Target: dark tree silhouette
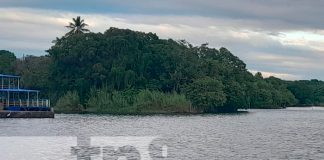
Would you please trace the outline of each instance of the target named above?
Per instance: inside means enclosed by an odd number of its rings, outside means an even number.
[[[80,16],[76,16],[78,17],[76,18],[71,19],[74,21],[72,22],[70,22],[68,26],[65,26],[70,29],[71,29],[67,34],[66,32],[66,36],[69,36],[75,34],[81,34],[87,32],[89,32],[89,29],[84,28],[89,25],[85,23],[84,24],[84,19],[80,19],[82,18]]]

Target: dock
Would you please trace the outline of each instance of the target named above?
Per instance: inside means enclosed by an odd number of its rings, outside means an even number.
[[[54,118],[54,112],[52,111],[11,111],[3,110],[1,111],[0,112],[0,118]]]
[[[20,76],[0,74],[0,118],[54,118],[54,112],[50,106],[50,99],[43,99],[45,95],[41,96],[39,90],[34,90],[22,88],[20,84],[21,80],[20,81]]]

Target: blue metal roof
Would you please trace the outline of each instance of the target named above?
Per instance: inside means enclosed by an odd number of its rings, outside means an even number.
[[[10,75],[0,74],[0,77],[15,78],[19,78],[21,76]]]
[[[37,90],[33,90],[21,89],[0,89],[0,91],[9,92],[41,92]]]

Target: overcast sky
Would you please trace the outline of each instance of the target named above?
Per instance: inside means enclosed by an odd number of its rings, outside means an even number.
[[[299,79],[319,79],[324,80],[324,0],[199,0],[87,0],[0,0],[0,49],[10,50],[20,57],[24,54],[35,55],[42,55],[46,54],[45,50],[50,48],[52,40],[65,34],[68,30],[64,27],[74,17],[80,15],[89,25],[89,29],[94,32],[103,32],[110,27],[127,28],[147,32],[154,32],[162,38],[185,39],[195,45],[199,45],[208,41],[210,46],[215,48],[226,47],[247,64],[247,68],[252,72],[260,71],[265,76],[273,75],[280,78],[292,80]]]

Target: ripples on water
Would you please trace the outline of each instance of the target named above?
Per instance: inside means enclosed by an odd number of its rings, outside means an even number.
[[[111,137],[158,137],[168,146],[167,159],[245,159],[324,159],[324,109],[315,107],[311,108],[290,108],[283,110],[251,110],[247,113],[237,114],[201,115],[191,115],[169,116],[160,115],[148,116],[123,116],[93,115],[56,115],[55,119],[0,119],[0,136],[4,137],[9,136],[21,136],[36,137],[40,136],[51,137],[92,137],[96,136]],[[30,146],[21,149],[22,153],[28,153],[29,147],[32,147],[33,142],[30,142]],[[6,146],[0,144],[0,148],[0,154],[9,154],[1,152],[1,150],[6,150]],[[58,143],[56,149],[61,145]]]

